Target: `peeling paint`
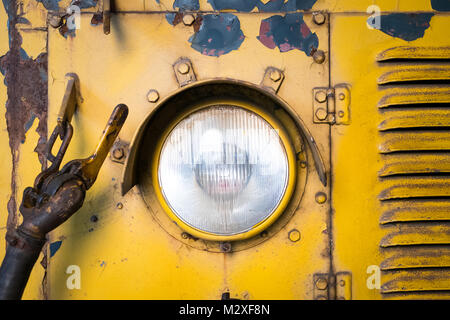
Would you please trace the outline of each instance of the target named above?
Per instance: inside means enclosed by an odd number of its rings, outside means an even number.
[[[281,53],[296,49],[300,50],[306,53],[307,56],[311,56],[317,50],[319,43],[317,35],[311,32],[309,28],[304,21],[302,13],[294,13],[290,14],[286,14],[285,16],[275,15],[261,21],[259,36],[257,38],[262,44],[271,49],[278,47]]]
[[[62,244],[62,241],[57,241],[50,244],[50,246],[49,251],[50,249],[50,257],[53,257],[55,254],[60,248]]]
[[[235,10],[238,12],[248,12],[252,11],[256,6],[260,12],[287,12],[301,10],[310,10],[317,1],[318,0],[288,0],[287,2],[284,0],[271,0],[267,1],[257,0],[208,0],[214,10],[220,11],[221,10]]]
[[[448,0],[431,0],[431,5],[434,10],[439,11],[450,11],[450,1]]]
[[[245,37],[240,27],[240,22],[237,16],[227,13],[223,13],[219,14],[212,14],[204,15],[200,26],[193,36],[189,40],[189,41],[194,49],[205,55],[218,57],[222,55],[238,49],[244,40]]]
[[[178,9],[181,11],[190,11],[199,10],[200,8],[199,0],[175,0],[173,6],[174,9]]]
[[[59,2],[62,0],[37,0],[37,2],[42,3],[44,7],[48,10],[57,11],[59,10]]]
[[[381,15],[381,27],[379,30],[391,36],[398,38],[408,41],[413,41],[423,37],[426,30],[430,27],[430,23],[431,19],[434,15],[433,13],[392,13],[394,14]],[[373,25],[374,21],[377,17],[370,17],[368,20],[369,24]]]
[[[61,0],[36,0],[37,2],[42,3],[44,7],[48,10],[54,11],[58,11],[61,9],[60,8],[59,4]],[[98,0],[76,0],[71,2],[71,5],[75,5],[79,7],[81,9],[96,7]]]
[[[7,205],[8,212],[7,227],[8,231],[17,225],[17,205],[16,201],[17,189],[17,166],[20,156],[20,144],[25,142],[27,127],[33,117],[37,118],[39,121],[36,131],[39,135],[39,139],[35,151],[38,155],[42,168],[46,168],[45,146],[47,135],[47,53],[43,52],[35,59],[30,58],[25,51],[21,48],[22,42],[22,38],[19,32],[16,28],[16,24],[20,22],[20,18],[17,13],[17,3],[13,0],[3,0],[3,4],[8,16],[9,50],[4,56],[0,57],[0,72],[5,76],[4,81],[7,87],[6,116],[7,128],[12,159],[11,188],[11,195]]]

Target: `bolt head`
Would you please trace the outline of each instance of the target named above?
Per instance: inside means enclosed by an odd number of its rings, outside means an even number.
[[[327,99],[327,95],[326,92],[322,91],[317,91],[319,92],[316,92],[315,96],[315,100],[320,103],[324,103]]]
[[[184,63],[180,63],[177,69],[179,73],[183,74],[187,74],[189,72],[190,68],[188,64]]]
[[[323,13],[319,12],[318,12],[313,14],[313,20],[317,25],[321,25],[325,23],[326,19],[325,15]]]
[[[275,82],[277,82],[281,79],[282,75],[281,75],[280,71],[276,70],[272,70],[270,76],[271,80]]]
[[[159,93],[155,90],[150,90],[147,95],[147,98],[149,102],[154,103],[158,101],[159,99]]]
[[[326,279],[324,278],[319,278],[316,282],[315,284],[318,289],[320,290],[324,290],[328,287],[328,283]]]
[[[325,55],[324,51],[320,50],[318,50],[313,54],[313,58],[316,63],[321,64],[325,61]]]
[[[119,147],[113,150],[113,154],[112,154],[114,158],[118,160],[122,159],[125,155],[125,152],[123,148]]]
[[[187,14],[183,16],[183,23],[187,26],[189,26],[193,24],[195,20],[195,17],[191,14]]]
[[[325,120],[327,118],[328,114],[326,110],[322,108],[318,108],[316,111],[315,116],[316,114],[317,119],[321,120]]]

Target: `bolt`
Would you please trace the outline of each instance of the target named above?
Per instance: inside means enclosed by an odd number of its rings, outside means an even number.
[[[324,22],[325,24],[326,18],[324,14],[320,12],[317,12],[313,14],[313,21],[318,25],[322,25]]]
[[[182,74],[187,74],[189,72],[190,68],[188,64],[184,63],[180,63],[177,69],[178,69],[178,72]]]
[[[325,61],[325,55],[324,51],[320,50],[318,50],[313,54],[313,58],[316,63],[321,64]]]
[[[48,21],[49,25],[53,27],[53,28],[57,28],[61,26],[63,21],[62,22],[62,18],[58,15],[56,14],[52,14],[48,16]]]
[[[344,111],[339,111],[338,114],[338,116],[342,118],[342,116],[343,118],[345,114]]]
[[[315,284],[318,289],[321,290],[325,290],[327,288],[328,284],[327,280],[324,278],[319,278],[316,282]]]
[[[281,75],[280,71],[276,70],[272,70],[270,76],[271,80],[275,82],[277,82],[281,79],[282,75]]]
[[[317,118],[320,120],[325,120],[327,118],[328,114],[326,110],[322,108],[318,108],[315,113]]]
[[[118,204],[117,202],[116,208],[120,210],[121,209],[123,208],[123,205],[120,201]]]
[[[289,240],[293,242],[296,242],[300,240],[301,236],[300,232],[296,229],[291,230],[288,234]]]
[[[326,203],[324,202],[328,199],[327,198],[326,194],[322,192],[318,192],[317,194],[316,192],[315,198],[316,202],[320,204]]]
[[[90,219],[90,221],[95,223],[96,222],[98,221],[98,217],[96,215],[92,215]]]
[[[122,147],[118,147],[113,150],[113,154],[112,154],[114,158],[114,159],[118,160],[122,159],[125,155],[125,152],[123,148]]]
[[[232,246],[231,248],[231,243],[227,242],[223,242],[221,243],[220,244],[220,248],[222,252],[231,252]]]
[[[324,103],[327,99],[327,94],[323,91],[317,91],[315,94],[315,100],[320,103]]]
[[[191,14],[187,14],[183,16],[183,23],[187,26],[188,26],[192,25],[195,20],[194,16]]]
[[[159,95],[158,91],[152,89],[152,90],[149,91],[147,95],[147,98],[149,102],[154,103],[158,101],[159,99]]]

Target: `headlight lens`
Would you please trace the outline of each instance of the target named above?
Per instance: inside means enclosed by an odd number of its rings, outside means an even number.
[[[255,113],[240,107],[228,105],[214,105],[193,113],[179,122],[169,134],[164,142],[159,159],[158,178],[161,191],[168,205],[176,216],[191,227],[209,233],[220,235],[232,235],[246,232],[269,217],[279,205],[286,191],[289,177],[289,167],[285,148],[276,130],[265,120]]]

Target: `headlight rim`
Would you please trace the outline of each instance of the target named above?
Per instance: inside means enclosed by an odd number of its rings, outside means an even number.
[[[275,117],[256,105],[249,101],[235,99],[217,98],[210,98],[195,105],[188,107],[177,115],[166,127],[162,134],[160,135],[153,154],[152,169],[152,182],[154,191],[157,198],[164,211],[169,217],[175,223],[186,232],[196,238],[212,241],[235,241],[248,239],[262,232],[275,222],[283,213],[291,199],[296,185],[297,173],[295,152],[289,136],[283,126]],[[159,182],[158,171],[161,154],[165,141],[173,130],[182,120],[196,112],[216,105],[227,105],[239,107],[252,112],[256,114],[266,121],[269,125],[278,130],[279,136],[286,153],[288,165],[288,179],[286,188],[284,194],[277,207],[270,215],[246,231],[229,235],[221,235],[208,232],[195,228],[182,220],[171,208],[164,196]]]

